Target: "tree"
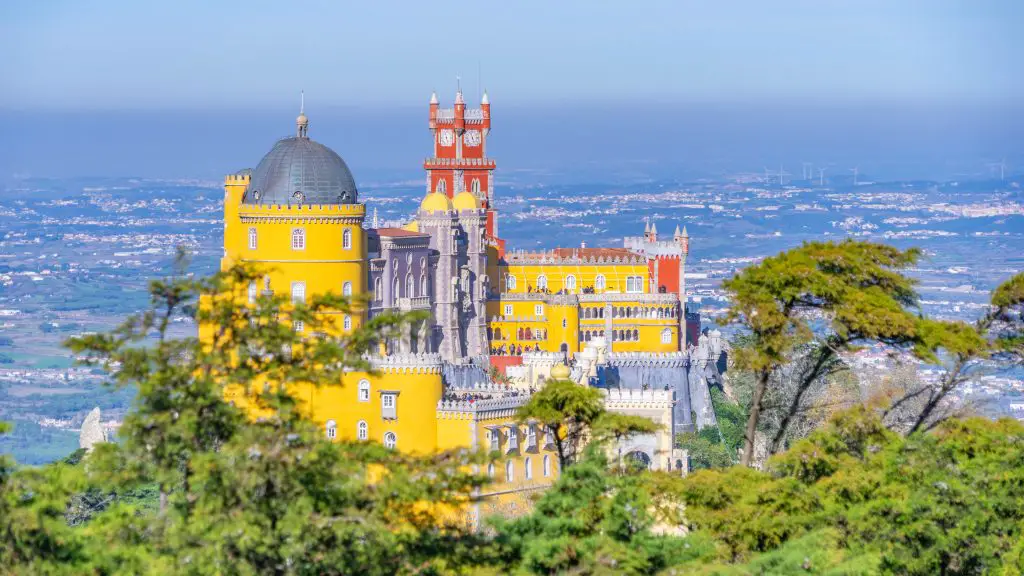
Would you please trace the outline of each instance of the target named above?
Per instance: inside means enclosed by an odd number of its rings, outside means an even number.
[[[78,463],[62,463],[0,475],[0,573],[96,573],[377,574],[452,569],[468,558],[455,552],[476,540],[458,511],[487,479],[471,471],[481,458],[459,451],[421,456],[403,455],[374,443],[328,442],[288,391],[289,384],[336,385],[345,369],[371,370],[363,354],[416,318],[408,315],[379,315],[346,335],[336,328],[337,311],[356,311],[365,303],[333,295],[314,297],[308,306],[292,306],[283,295],[263,293],[252,307],[244,305],[248,284],[260,281],[264,272],[248,266],[236,266],[204,281],[184,276],[182,259],[175,277],[151,283],[152,308],[109,333],[76,337],[68,343],[86,362],[107,368],[113,387],[134,386],[139,392],[120,431],[120,443],[102,444]],[[211,330],[207,339],[170,339],[167,328],[179,318],[190,318]],[[253,420],[224,398],[226,386],[241,387],[247,400],[268,416]],[[125,496],[151,488],[160,494],[155,513],[140,499]],[[307,340],[291,329],[292,320],[301,320],[321,337]]]
[[[568,380],[556,380],[546,384],[541,390],[532,395],[528,403],[518,408],[517,417],[520,421],[536,420],[540,422],[550,434],[559,458],[560,469],[564,469],[574,462],[584,443],[591,439],[601,444],[611,441],[618,441],[635,434],[650,433],[658,429],[657,425],[648,418],[607,412],[604,408],[603,397],[598,389],[580,385]]]
[[[907,345],[916,336],[918,321],[906,308],[916,303],[913,281],[900,271],[916,262],[920,253],[915,248],[905,251],[875,243],[847,240],[840,242],[813,242],[764,260],[723,283],[734,303],[724,320],[741,324],[748,331],[749,345],[735,350],[736,363],[742,369],[750,370],[756,376],[746,429],[742,463],[749,466],[753,457],[755,437],[763,408],[763,401],[774,375],[790,361],[793,351],[817,338],[819,345],[809,367],[799,378],[787,413],[773,442],[776,450],[780,445],[793,414],[798,410],[808,389],[826,372],[836,355],[860,343],[876,341],[894,345]]]
[[[936,383],[926,382],[911,389],[892,403],[884,413],[892,426],[908,434],[930,430],[943,421],[958,414],[957,407],[949,402],[952,396],[964,383],[976,378],[984,363],[995,353],[1012,362],[1020,362],[1024,331],[1021,313],[1024,306],[1024,272],[1011,278],[997,287],[993,292],[988,311],[972,325],[962,322],[922,320],[919,325],[915,348],[916,355],[934,363],[942,363],[945,369]]]

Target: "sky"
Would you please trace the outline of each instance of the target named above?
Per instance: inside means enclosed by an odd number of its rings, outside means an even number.
[[[292,134],[302,90],[311,121],[310,136],[332,147],[347,160],[358,180],[421,176],[422,158],[430,152],[425,109],[432,89],[450,107],[458,78],[471,105],[487,89],[495,125],[487,147],[507,178],[515,174],[560,174],[570,178],[706,177],[783,165],[792,173],[805,161],[840,172],[857,165],[869,177],[946,178],[986,174],[992,161],[1005,161],[1011,172],[1024,166],[1023,0],[522,0],[498,2],[383,0],[0,0],[0,182],[27,177],[128,176],[216,179],[239,168],[255,166],[277,138]]]
[[[1020,58],[1024,53],[1024,3],[1017,0],[717,0],[621,1],[583,0],[491,2],[412,1],[118,0],[6,0],[0,3],[0,109],[259,109],[295,103],[304,89],[310,106],[376,107],[421,104],[433,89],[450,102],[459,75],[468,96],[485,86],[493,101],[516,105],[583,103],[750,101],[754,100],[1004,102],[1024,97]]]

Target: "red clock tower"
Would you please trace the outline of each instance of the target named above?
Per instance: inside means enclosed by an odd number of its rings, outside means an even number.
[[[469,191],[475,196],[486,211],[486,233],[489,239],[498,246],[499,253],[503,253],[504,242],[498,240],[496,216],[492,203],[494,161],[486,157],[486,144],[491,126],[491,112],[489,100],[485,91],[479,108],[467,109],[462,92],[458,89],[453,108],[441,109],[435,92],[430,98],[429,125],[433,138],[433,155],[425,160],[424,167],[427,172],[427,183],[428,191],[445,193],[450,198],[463,191]]]

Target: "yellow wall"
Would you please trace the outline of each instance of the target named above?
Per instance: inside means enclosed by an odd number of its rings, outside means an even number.
[[[573,293],[581,293],[585,287],[595,287],[597,276],[602,274],[605,278],[605,289],[596,292],[626,293],[627,287],[627,278],[631,276],[642,278],[642,291],[647,292],[649,288],[648,276],[649,271],[646,263],[603,263],[581,264],[538,263],[527,264],[507,263],[499,266],[499,283],[493,285],[500,286],[503,292],[516,293],[527,293],[530,288],[537,291],[537,278],[543,274],[547,279],[548,291],[554,293],[565,288]],[[571,275],[576,278],[576,290],[566,288],[565,279]],[[507,289],[507,278],[510,274],[516,278],[516,285],[514,289]]]

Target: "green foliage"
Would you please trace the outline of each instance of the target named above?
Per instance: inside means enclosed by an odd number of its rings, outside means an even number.
[[[676,440],[676,446],[688,451],[690,466],[692,470],[729,467],[735,463],[734,450],[730,450],[721,440],[716,428],[705,428],[699,433],[686,433],[678,434]]]
[[[731,454],[736,454],[738,449],[743,446],[744,428],[748,415],[747,411],[737,402],[732,401],[720,388],[711,388],[711,394],[712,404],[714,409],[721,441]]]
[[[737,467],[722,471],[702,471],[683,481],[680,490],[692,526],[724,543],[727,561],[746,565],[752,570],[770,558],[797,558],[801,538],[827,539],[825,565],[846,566],[847,573],[926,574],[972,574],[998,571],[1004,560],[1018,562],[1013,554],[1024,529],[1024,509],[1019,504],[1024,496],[1024,425],[1008,419],[994,422],[979,419],[946,422],[932,434],[904,438],[887,430],[878,417],[864,408],[842,413],[828,426],[771,461],[768,473]]]

